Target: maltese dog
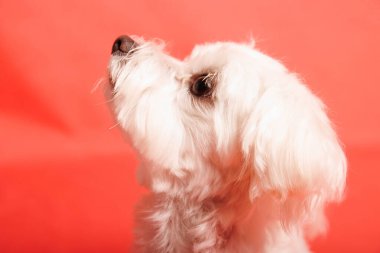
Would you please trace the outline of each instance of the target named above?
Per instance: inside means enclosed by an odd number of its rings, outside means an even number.
[[[137,207],[135,237],[136,251],[150,253],[160,252],[165,253],[233,253],[257,252],[262,253],[299,253],[310,252],[306,242],[324,231],[326,226],[324,211],[326,203],[340,201],[344,192],[346,177],[346,158],[333,128],[326,114],[324,105],[302,82],[295,74],[288,71],[282,64],[257,50],[253,43],[241,44],[230,42],[220,42],[196,46],[190,56],[181,61],[170,56],[165,52],[163,42],[146,41],[138,37],[121,36],[114,42],[109,67],[109,81],[114,110],[118,122],[139,155],[138,179],[149,191]]]

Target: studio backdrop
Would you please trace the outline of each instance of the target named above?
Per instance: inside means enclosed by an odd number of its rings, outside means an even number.
[[[12,1],[0,0],[0,252],[129,252],[133,239],[133,208],[144,191],[137,183],[135,173],[138,164],[134,153],[114,121],[108,102],[104,96],[104,87],[107,83],[107,66],[114,38],[122,34],[135,34],[150,39],[161,39],[166,42],[166,50],[182,60],[196,44],[222,40],[245,42],[253,38],[257,48],[284,63],[291,71],[299,73],[301,78],[325,103],[348,156],[349,165],[348,184],[345,201],[327,209],[330,225],[328,235],[312,242],[313,252],[380,252],[380,182],[380,87],[380,2],[375,0],[331,1],[274,0],[258,1],[178,1],[166,0],[122,1],[26,0]]]

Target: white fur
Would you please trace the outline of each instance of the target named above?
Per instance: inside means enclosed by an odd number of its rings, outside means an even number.
[[[152,192],[141,201],[137,211],[136,246],[139,252],[179,252],[232,252],[236,253],[251,252],[267,253],[296,252],[309,252],[305,238],[316,235],[325,229],[324,212],[325,203],[340,200],[344,191],[346,175],[346,162],[344,154],[324,110],[323,104],[297,77],[277,61],[259,52],[253,45],[224,42],[196,46],[191,55],[183,61],[176,60],[165,53],[162,45],[136,38],[140,46],[126,56],[112,56],[109,67],[110,81],[114,84],[113,97],[115,113],[118,121],[140,156],[139,181]],[[201,99],[192,95],[189,91],[191,77],[200,73],[213,73],[217,80],[212,98]]]

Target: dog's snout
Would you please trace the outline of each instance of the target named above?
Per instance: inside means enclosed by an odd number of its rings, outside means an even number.
[[[133,39],[128,36],[124,35],[118,37],[115,41],[112,48],[112,54],[126,54],[130,51],[137,46],[137,44]]]

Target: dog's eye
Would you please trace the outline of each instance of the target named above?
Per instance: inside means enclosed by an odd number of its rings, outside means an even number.
[[[211,95],[213,87],[213,75],[207,74],[202,74],[194,77],[190,87],[190,91],[194,96],[201,97],[207,97]]]

